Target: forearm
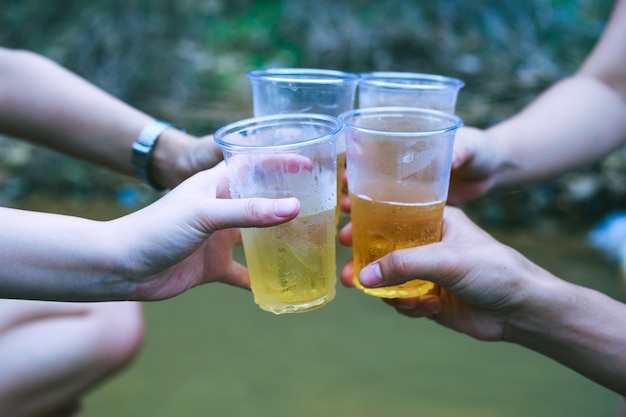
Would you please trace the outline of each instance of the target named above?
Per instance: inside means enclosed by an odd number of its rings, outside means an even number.
[[[548,90],[521,112],[515,116],[488,129],[486,133],[492,140],[501,158],[493,178],[493,188],[501,188],[556,176],[574,168],[590,164],[622,146],[626,140],[626,103],[607,85],[591,77],[585,76],[575,76],[562,81]]]
[[[527,311],[511,321],[507,336],[508,340],[534,350],[555,360],[596,382],[622,395],[626,395],[626,305],[596,291],[559,280],[549,281],[540,287],[544,290],[539,298],[530,303],[531,312]]]
[[[494,140],[495,153],[502,156],[498,169],[494,176],[494,187],[503,187],[554,176],[597,160],[623,145],[626,140],[626,51],[622,44],[626,38],[626,0],[618,0],[602,36],[576,74],[554,85],[517,115],[487,130],[487,135]]]
[[[0,125],[4,132],[128,174],[133,173],[130,161],[130,146],[142,128],[151,121],[151,117],[129,106],[51,61],[29,52],[0,49],[0,110]]]
[[[125,260],[124,256],[116,255],[124,246],[125,239],[123,235],[110,236],[110,228],[105,227],[107,223],[67,216],[0,208],[0,285],[0,298],[18,298],[73,301],[124,300],[131,294],[130,286],[126,280],[119,278],[123,275],[119,267]]]
[[[132,175],[131,147],[141,131],[153,118],[116,98],[55,63],[39,55],[24,51],[16,51],[0,48],[0,132],[27,140],[128,175]],[[179,130],[169,129],[162,134],[154,149],[150,172],[152,178],[162,186],[172,187],[200,169],[192,165],[195,157],[192,147],[197,140]]]

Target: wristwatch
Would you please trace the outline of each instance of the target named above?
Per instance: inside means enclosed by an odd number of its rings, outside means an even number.
[[[141,131],[137,139],[132,145],[132,164],[136,178],[151,186],[157,190],[163,190],[163,188],[157,185],[150,179],[149,170],[149,165],[154,147],[161,134],[166,130],[172,128],[176,128],[173,124],[159,120],[154,120],[144,127]]]

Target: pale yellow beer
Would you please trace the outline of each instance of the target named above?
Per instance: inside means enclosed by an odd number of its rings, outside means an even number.
[[[335,248],[335,228],[333,220],[336,211],[332,209],[311,215],[301,215],[289,222],[281,225],[265,228],[241,229],[247,265],[251,281],[251,287],[256,303],[264,310],[279,314],[290,312],[302,312],[321,307],[335,297],[336,275]]]
[[[425,294],[435,286],[429,281],[415,280],[396,286],[377,288],[366,288],[361,285],[358,279],[358,275],[362,268],[374,261],[395,250],[413,247],[441,241],[442,219],[445,202],[417,203],[402,203],[390,201],[376,201],[367,197],[350,193],[353,240],[354,280],[355,286],[368,294],[383,298],[409,298]],[[385,188],[385,183],[379,185]]]

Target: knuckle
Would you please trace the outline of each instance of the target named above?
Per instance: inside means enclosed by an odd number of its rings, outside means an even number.
[[[412,269],[412,264],[411,257],[407,250],[399,250],[391,253],[388,259],[389,261],[390,272],[395,276],[405,277],[409,275]]]

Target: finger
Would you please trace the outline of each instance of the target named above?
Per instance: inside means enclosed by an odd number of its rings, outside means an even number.
[[[353,261],[351,258],[342,269],[339,276],[341,282],[344,286],[349,288],[354,287],[354,272]]]
[[[269,199],[261,198],[249,198],[245,199],[210,199],[204,200],[207,207],[203,215],[203,223],[208,233],[217,230],[237,227],[241,228],[254,227],[265,227],[272,226],[284,223],[296,217],[300,210],[300,202],[295,198]]]
[[[345,213],[350,213],[351,211],[351,206],[349,196],[350,195],[346,193],[342,193],[339,200],[339,206],[341,211]]]
[[[249,276],[247,268],[242,265],[238,263],[234,263],[233,267],[228,276],[225,277],[219,280],[228,285],[244,289],[250,290],[250,285]]]
[[[453,281],[458,278],[456,272],[463,269],[459,266],[462,261],[462,251],[458,251],[457,242],[458,238],[470,239],[472,235],[476,236],[476,228],[460,209],[448,207],[444,210],[442,241],[412,248],[397,250],[366,266],[360,271],[359,280],[365,287],[378,287],[403,284],[407,281],[419,278],[430,281],[443,286],[448,285]]]
[[[463,166],[467,159],[467,153],[465,147],[461,144],[456,145],[461,141],[455,142],[455,146],[454,146],[452,159],[451,168],[453,171]]]
[[[443,305],[440,297],[436,295],[427,295],[419,297],[404,299],[383,299],[385,303],[395,308],[399,313],[407,316],[416,318],[423,317],[431,317],[439,313]]]
[[[395,251],[368,265],[360,271],[359,278],[362,285],[366,287],[378,287],[399,285],[411,280],[418,279],[428,280],[436,284],[443,285],[450,284],[448,280],[454,273],[460,260],[458,254],[451,254],[442,243],[433,243],[427,245]]]
[[[275,154],[249,155],[233,155],[227,160],[226,165],[235,178],[243,179],[252,175],[262,177],[271,174],[296,174],[302,171],[311,171],[313,167],[313,163],[310,158],[294,153]]]
[[[278,155],[267,156],[260,159],[262,170],[265,172],[274,172],[297,173],[303,170],[308,171],[312,171],[313,163],[309,158],[296,154],[284,154]]]
[[[340,231],[338,234],[338,239],[339,243],[345,246],[352,246],[352,223],[350,222],[344,226]]]
[[[452,166],[453,170],[457,169],[467,163],[472,157],[472,151],[468,148],[468,143],[472,133],[472,129],[468,127],[462,127],[458,132],[456,136],[454,145],[453,149]]]

